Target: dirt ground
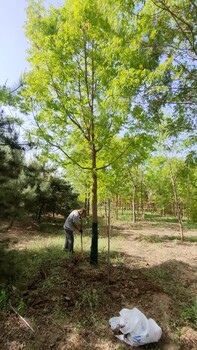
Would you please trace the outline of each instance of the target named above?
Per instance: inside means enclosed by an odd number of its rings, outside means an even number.
[[[162,329],[162,336],[159,342],[143,346],[142,349],[157,350],[182,350],[197,349],[197,342],[196,335],[197,325],[185,320],[180,312],[181,306],[188,304],[196,297],[197,287],[197,244],[187,241],[182,243],[177,239],[170,240],[169,237],[179,237],[177,225],[161,225],[143,222],[135,225],[129,224],[116,225],[112,228],[111,235],[118,243],[117,251],[111,253],[111,263],[109,267],[105,254],[99,251],[99,265],[95,267],[90,265],[88,261],[88,254],[82,255],[76,252],[75,257],[62,259],[58,261],[45,264],[31,281],[19,291],[15,291],[16,296],[20,294],[27,308],[24,318],[32,328],[25,324],[24,320],[11,308],[5,313],[0,314],[0,350],[50,350],[117,350],[132,349],[132,347],[118,340],[113,333],[109,325],[109,319],[114,316],[118,316],[121,309],[137,307],[149,318],[153,318]],[[12,230],[6,235],[10,245],[16,240],[19,248],[23,246],[31,232]],[[57,271],[55,283],[46,290],[42,286],[55,268]],[[185,237],[197,237],[197,230],[184,231]],[[6,239],[5,235],[0,238]]]

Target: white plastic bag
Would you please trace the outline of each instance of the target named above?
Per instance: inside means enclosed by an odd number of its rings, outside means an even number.
[[[141,311],[136,308],[130,310],[125,308],[120,311],[120,317],[114,317],[109,320],[109,323],[113,331],[119,331],[123,334],[116,335],[116,337],[128,344],[132,346],[136,347],[150,343],[157,342],[161,338],[162,332],[161,328],[157,324],[153,319],[147,319],[145,315]]]

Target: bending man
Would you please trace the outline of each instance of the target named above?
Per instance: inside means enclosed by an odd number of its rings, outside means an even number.
[[[81,233],[82,233],[82,217],[85,217],[86,215],[86,210],[83,208],[80,209],[72,211],[67,218],[63,226],[66,234],[65,241],[64,249],[62,250],[67,251],[73,253],[74,249],[74,231],[77,230]]]

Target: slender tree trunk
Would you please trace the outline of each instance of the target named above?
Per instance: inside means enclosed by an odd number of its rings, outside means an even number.
[[[85,199],[84,204],[84,206],[86,210],[86,221],[89,225],[90,217],[90,191],[87,190]]]
[[[108,245],[108,285],[110,281],[110,229],[111,221],[110,223],[111,211],[111,206],[110,199],[108,199],[108,216],[107,229]]]
[[[90,190],[88,193],[88,198],[87,209],[88,217],[90,214]]]
[[[11,229],[13,225],[15,218],[16,220],[17,215],[15,213],[14,215],[11,220],[11,221],[6,229],[7,231]]]
[[[54,204],[52,211],[52,217],[55,218],[55,206]]]
[[[88,185],[87,187],[85,197],[84,206],[86,210],[87,215],[89,218],[90,212],[90,191]]]
[[[40,223],[43,210],[44,206],[44,204],[42,203],[39,208],[37,217],[37,221]]]
[[[107,205],[107,201],[105,198],[104,207],[104,213],[106,226],[107,226],[108,220],[108,216]]]
[[[133,188],[133,192],[132,205],[132,209],[133,219],[133,223],[137,222],[136,221],[136,217],[135,204],[135,199],[136,191],[136,187],[134,184]]]
[[[119,207],[119,197],[117,193],[116,196],[116,218],[118,221],[118,213],[119,209],[118,211]]]
[[[144,209],[143,194],[143,185],[142,176],[141,174],[140,185],[140,199],[141,213],[141,217],[144,218]]]
[[[169,166],[170,170],[171,179],[173,190],[175,205],[175,209],[176,215],[178,219],[179,227],[180,231],[181,241],[185,240],[184,239],[183,228],[182,216],[182,211],[180,201],[178,196],[177,189],[176,180],[173,173],[171,162],[169,162]]]
[[[190,220],[190,206],[191,208],[190,201],[190,187],[189,174],[187,177],[187,220],[189,224]]]
[[[93,182],[92,191],[92,238],[91,247],[90,260],[90,264],[94,264],[94,265],[98,263],[98,227],[97,208],[97,171],[95,170],[96,168],[96,152],[93,146],[92,155],[92,170],[93,168],[92,175],[92,184]]]

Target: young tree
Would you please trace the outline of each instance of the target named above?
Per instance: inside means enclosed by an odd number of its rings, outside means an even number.
[[[126,1],[94,0],[67,0],[61,9],[51,8],[48,12],[44,8],[41,1],[37,2],[32,0],[27,10],[28,20],[26,27],[27,37],[30,43],[29,60],[31,67],[30,73],[26,73],[24,95],[30,111],[34,108],[35,118],[38,126],[37,135],[49,145],[53,152],[53,157],[66,157],[82,169],[89,170],[92,177],[92,242],[90,260],[93,264],[98,262],[97,191],[98,187],[97,178],[98,170],[103,169],[111,164],[133,146],[122,139],[122,146],[118,153],[114,146],[113,138],[122,133],[123,137],[126,129],[135,130],[134,134],[152,132],[153,126],[153,115],[148,115],[141,105],[141,101],[135,99],[140,89],[148,78],[155,69],[159,63],[159,58],[162,52],[162,48],[152,51],[145,55],[144,46],[141,42],[141,31],[137,18],[141,2]],[[150,40],[156,46],[160,33]]]

